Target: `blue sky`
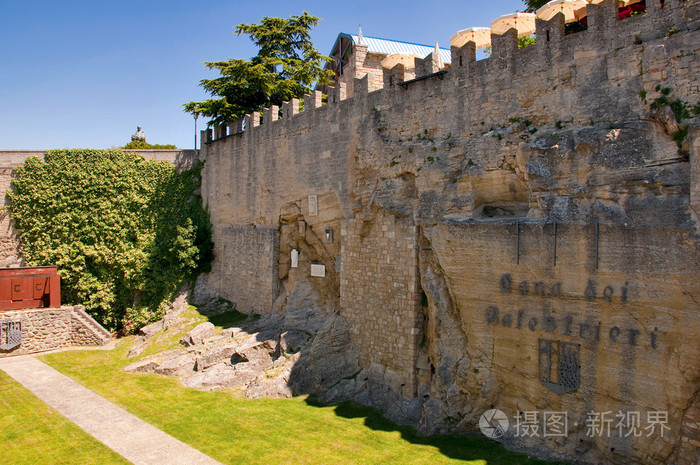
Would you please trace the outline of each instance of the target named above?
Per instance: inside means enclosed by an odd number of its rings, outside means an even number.
[[[449,47],[449,38],[458,30],[474,26],[488,26],[497,16],[525,9],[520,0],[460,1],[436,0],[429,2],[352,0],[343,2],[313,1],[300,2],[271,0],[247,1],[221,0],[214,2],[147,0],[84,1],[80,0],[1,0],[0,5],[0,149],[101,148],[117,147],[127,143],[138,125],[142,126],[149,143],[174,144],[182,148],[193,148],[194,121],[191,115],[182,112],[182,103],[208,97],[198,85],[200,79],[216,77],[215,73],[204,68],[203,62],[232,58],[251,58],[257,51],[247,37],[233,35],[233,26],[242,23],[254,23],[266,16],[286,17],[306,11],[323,19],[311,34],[317,48],[326,55],[340,32],[356,32],[360,24],[365,35]],[[197,130],[205,126],[200,118]]]

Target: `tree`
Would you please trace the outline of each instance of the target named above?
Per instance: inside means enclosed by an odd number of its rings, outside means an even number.
[[[289,19],[264,17],[259,24],[239,24],[234,31],[238,35],[247,34],[259,49],[258,54],[250,60],[236,59],[205,63],[206,68],[219,70],[220,75],[217,79],[201,79],[200,84],[213,98],[200,102],[189,102],[183,106],[186,112],[211,118],[209,126],[223,124],[269,105],[278,105],[293,98],[301,98],[305,94],[311,92],[313,83],[327,84],[331,81],[332,71],[323,69],[324,63],[330,59],[323,56],[314,48],[309,35],[309,30],[321,20],[304,12],[298,16],[292,15]]]
[[[527,12],[534,13],[538,9],[543,6],[551,0],[523,0],[523,4],[524,3],[526,7],[524,11]]]

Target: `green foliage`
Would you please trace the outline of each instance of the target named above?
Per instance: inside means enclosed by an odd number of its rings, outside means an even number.
[[[538,9],[546,4],[550,0],[523,0],[523,4],[524,3],[526,7],[524,11],[526,12],[535,13],[537,9]]]
[[[320,19],[303,12],[300,16],[293,15],[289,19],[264,17],[259,24],[240,24],[234,28],[237,35],[247,34],[259,49],[258,54],[250,60],[236,59],[205,63],[207,68],[218,70],[221,75],[217,79],[201,79],[200,84],[213,98],[200,102],[190,102],[184,105],[186,112],[212,118],[208,125],[219,125],[271,105],[278,105],[293,98],[300,98],[313,90],[312,84],[328,84],[332,76],[332,72],[323,68],[326,61],[331,60],[321,55],[313,46],[309,33],[310,29],[318,24]]]
[[[523,48],[535,45],[536,43],[536,38],[533,36],[524,36],[518,38],[518,48]]]
[[[170,144],[150,144],[144,141],[134,140],[122,147],[124,149],[177,149],[176,145]]]
[[[650,106],[653,109],[657,109],[667,105],[671,108],[678,123],[682,122],[682,121],[691,117],[691,112],[694,112],[694,108],[690,106],[685,102],[679,99],[670,100],[664,93],[664,95],[654,100]]]
[[[646,104],[647,102],[647,91],[643,89],[638,94],[643,103]]]
[[[654,90],[663,94],[654,100],[649,106],[653,109],[659,109],[665,106],[670,107],[678,124],[679,130],[670,135],[677,145],[680,153],[682,153],[684,144],[688,135],[688,126],[679,124],[685,120],[690,118],[694,115],[700,114],[700,104],[691,105],[683,100],[677,99],[671,99],[668,97],[673,89],[667,88],[662,88],[658,84]]]
[[[676,118],[679,123],[686,119],[690,118],[690,110],[686,102],[679,99],[676,99],[669,102],[669,106],[670,106]]]
[[[672,139],[675,141],[679,149],[679,151],[682,150],[683,144],[688,134],[688,126],[679,126],[679,130],[671,134]]]
[[[517,45],[519,49],[534,45],[536,44],[536,38],[533,36],[524,36],[517,39]],[[490,56],[492,53],[492,46],[483,47],[483,51],[485,54]]]
[[[12,217],[22,238],[24,258],[29,266],[56,265],[62,280],[62,298],[64,302],[83,305],[97,320],[110,329],[129,332],[162,315],[164,302],[183,283],[209,268],[213,255],[209,217],[202,205],[201,197],[194,194],[199,185],[200,167],[177,174],[168,162],[146,161],[138,154],[118,151],[87,150],[77,149],[48,151],[44,160],[29,158],[13,180],[14,190],[9,193]]]

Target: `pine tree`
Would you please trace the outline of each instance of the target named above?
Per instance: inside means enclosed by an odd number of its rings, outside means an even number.
[[[237,35],[247,34],[259,49],[258,54],[250,60],[236,59],[204,63],[208,69],[218,69],[220,75],[217,79],[201,79],[200,84],[213,98],[200,102],[190,102],[184,105],[186,112],[211,118],[209,125],[220,125],[270,105],[278,105],[293,98],[301,98],[305,94],[311,92],[315,83],[326,84],[330,82],[332,72],[323,68],[325,62],[330,59],[323,56],[314,48],[309,35],[309,30],[321,20],[304,12],[300,16],[292,15],[289,19],[264,17],[259,24],[240,24],[234,28]]]

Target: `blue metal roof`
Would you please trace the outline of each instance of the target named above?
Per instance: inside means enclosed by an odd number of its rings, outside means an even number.
[[[368,52],[389,55],[396,53],[413,53],[422,58],[424,58],[434,51],[434,46],[413,43],[386,39],[371,37],[362,35],[362,43],[368,47]],[[450,49],[439,48],[440,54],[443,62],[447,64],[451,63],[451,54]],[[341,33],[336,41],[336,45],[340,37],[350,38],[356,46],[359,36],[355,34]]]

